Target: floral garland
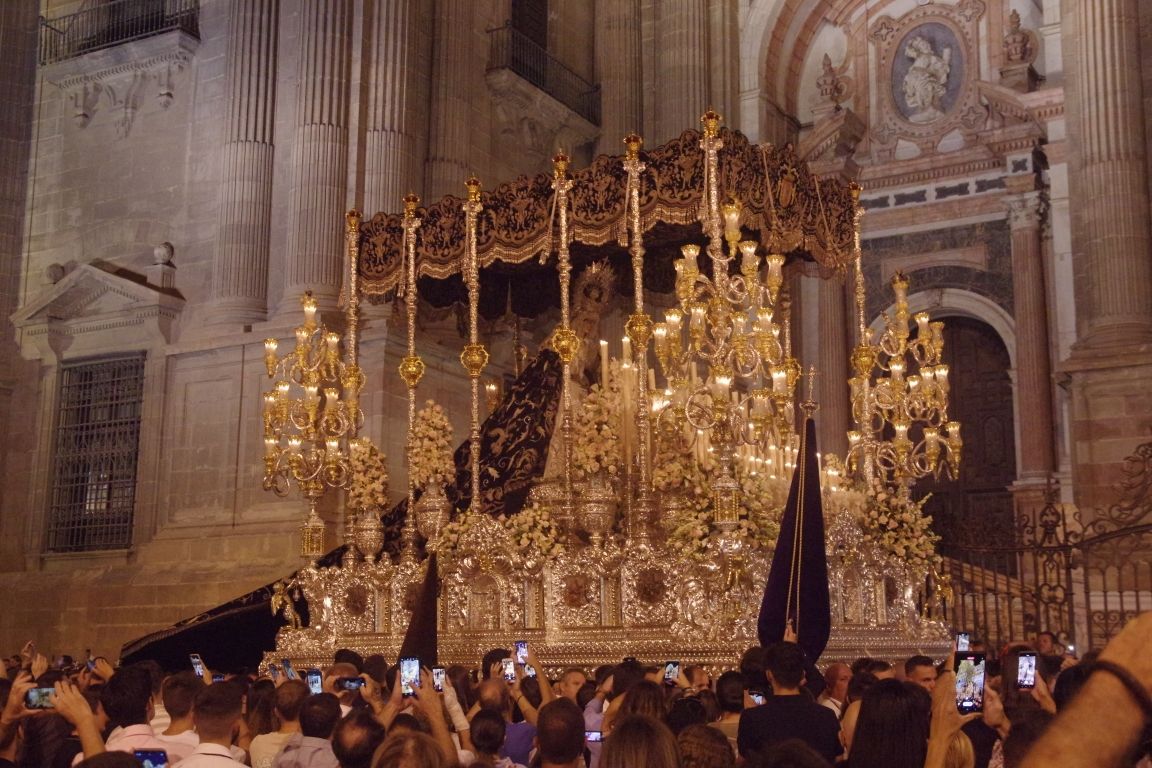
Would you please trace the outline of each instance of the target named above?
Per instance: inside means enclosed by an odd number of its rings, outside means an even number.
[[[564,550],[562,531],[552,520],[546,509],[537,502],[523,508],[519,513],[509,516],[501,515],[495,518],[504,530],[511,549],[525,553],[533,553],[547,558],[561,555]],[[439,550],[449,555],[457,549],[475,527],[482,514],[475,514],[468,509],[442,529],[439,542]]]
[[[454,473],[452,439],[452,429],[444,408],[431,400],[426,400],[426,407],[417,412],[412,434],[412,444],[409,455],[409,471],[412,482],[420,490],[432,483],[445,483]]]
[[[607,388],[598,383],[591,386],[575,416],[572,434],[572,467],[576,479],[582,480],[603,472],[612,478],[620,474],[621,452],[620,447],[621,433],[620,410],[621,398],[619,362],[614,360],[609,365]]]
[[[346,490],[346,505],[350,508],[360,510],[377,509],[387,507],[389,502],[388,493],[389,479],[384,455],[367,436],[352,440],[350,446],[349,466],[351,472]]]
[[[864,490],[865,498],[864,507],[860,521],[865,541],[874,544],[887,554],[906,563],[913,568],[925,570],[939,565],[940,558],[935,549],[940,537],[931,529],[932,517],[923,513],[923,506],[929,497],[916,501],[904,498],[878,481],[875,481]]]

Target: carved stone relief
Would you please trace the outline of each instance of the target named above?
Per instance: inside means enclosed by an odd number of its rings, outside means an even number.
[[[897,20],[883,15],[873,23],[868,36],[879,54],[880,87],[874,107],[872,134],[877,161],[889,161],[895,157],[898,145],[914,144],[923,152],[940,146],[942,139],[959,135],[961,147],[974,140],[976,131],[983,126],[987,115],[975,86],[978,75],[978,26],[986,8],[982,0],[963,0],[956,6],[936,4],[917,8]],[[958,144],[950,139],[949,146]]]

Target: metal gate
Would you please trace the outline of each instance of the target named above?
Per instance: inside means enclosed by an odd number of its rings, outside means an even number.
[[[1118,501],[1104,510],[1098,510],[1086,523],[1082,545],[1083,585],[1087,635],[1083,640],[1089,647],[1102,648],[1135,614],[1152,609],[1152,479],[1152,441],[1141,445],[1124,461]]]
[[[1104,509],[1080,510],[1055,502],[1055,490],[1050,486],[1044,506],[1015,514],[1013,522],[997,525],[989,517],[972,535],[951,548],[945,567],[951,581],[952,598],[944,609],[949,623],[958,630],[968,630],[986,642],[993,652],[1011,640],[1031,640],[1041,631],[1052,631],[1081,650],[1104,647],[1135,615],[1152,609],[1152,441],[1141,445],[1124,461],[1117,502]]]
[[[994,651],[1012,640],[1030,641],[1040,631],[1073,633],[1074,611],[1073,567],[1080,539],[1073,513],[1056,503],[1050,490],[1045,505],[1017,515],[1011,524],[995,527],[980,527],[944,561],[951,582],[952,600],[945,610],[950,624],[958,630],[970,632]]]

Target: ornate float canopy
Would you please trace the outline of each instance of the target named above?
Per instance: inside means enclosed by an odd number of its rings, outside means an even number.
[[[720,196],[737,199],[743,205],[742,224],[745,233],[767,251],[816,261],[825,273],[842,271],[853,263],[855,202],[852,185],[840,179],[819,179],[797,158],[792,146],[755,145],[739,132],[722,130],[723,147],[718,154]],[[525,318],[560,304],[555,266],[546,264],[555,247],[555,215],[552,176],[541,174],[531,178],[523,177],[481,193],[482,210],[477,221],[477,247],[481,272],[480,315],[493,320],[510,311]],[[646,252],[645,287],[665,294],[674,290],[671,262],[683,244],[707,242],[700,223],[706,165],[698,131],[686,131],[678,138],[641,155],[644,167],[640,185],[640,216]],[[620,274],[628,273],[626,200],[627,176],[619,157],[601,155],[586,169],[573,171],[569,227],[573,268],[578,271],[593,260],[609,259]],[[465,289],[460,274],[465,254],[466,224],[462,198],[448,196],[418,212],[422,223],[415,237],[421,296],[436,306],[465,301]],[[360,288],[363,296],[378,300],[394,291],[402,279],[403,213],[378,213],[360,224]]]

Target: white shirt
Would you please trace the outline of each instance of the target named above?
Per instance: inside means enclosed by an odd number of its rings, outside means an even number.
[[[155,738],[164,743],[171,765],[179,762],[191,754],[199,744],[199,736],[194,730],[190,729],[174,735],[165,735],[158,732]]]
[[[118,751],[130,753],[137,749],[166,750],[166,745],[157,739],[149,725],[145,723],[124,727],[117,727],[110,733],[105,745],[106,751]],[[72,765],[78,765],[84,758],[83,751],[74,758]]]
[[[843,707],[842,703],[830,697],[821,696],[818,703],[832,711],[838,718],[841,716]]]
[[[203,743],[196,747],[190,755],[179,762],[180,768],[223,768],[228,765],[239,766],[244,766],[245,764],[234,759],[230,748],[210,743]]]
[[[156,738],[167,746],[163,747],[168,753],[170,762],[173,766],[193,753],[200,743],[199,735],[193,730],[189,729],[178,734],[172,735],[157,734]],[[243,762],[246,756],[244,750],[233,745],[230,750],[234,760]]]
[[[252,768],[271,768],[274,759],[287,741],[294,734],[290,733],[270,732],[272,733],[260,734],[253,738],[249,748]]]

